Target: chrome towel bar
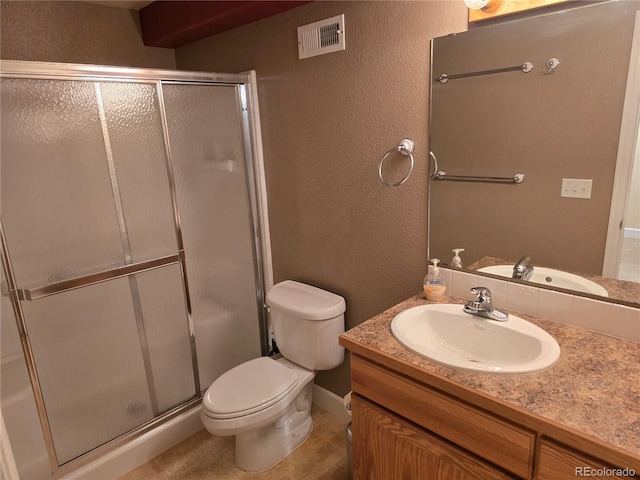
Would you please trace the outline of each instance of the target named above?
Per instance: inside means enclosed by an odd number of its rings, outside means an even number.
[[[440,83],[444,84],[453,79],[462,78],[485,75],[492,74],[509,72],[514,71],[521,71],[525,73],[530,73],[533,69],[533,64],[528,61],[521,65],[510,67],[465,73],[450,75],[446,73],[441,74],[437,79]]]
[[[432,177],[438,180],[461,181],[476,182],[499,183],[512,183],[519,184],[523,182],[525,177],[524,173],[517,173],[512,177],[501,177],[479,176],[448,175],[445,171],[440,170]]]

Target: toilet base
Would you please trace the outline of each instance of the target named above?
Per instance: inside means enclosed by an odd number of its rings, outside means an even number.
[[[235,454],[236,464],[241,468],[250,472],[259,472],[270,468],[286,457],[306,440],[312,431],[312,421],[310,411],[313,382],[309,382],[298,395],[279,419],[272,424],[240,434],[236,435],[235,448]]]

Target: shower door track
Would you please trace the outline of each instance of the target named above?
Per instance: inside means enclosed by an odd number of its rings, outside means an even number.
[[[264,307],[264,281],[262,268],[261,237],[260,221],[256,213],[258,202],[255,190],[253,152],[249,138],[254,135],[253,125],[247,111],[251,104],[244,91],[250,82],[250,74],[227,74],[87,65],[18,61],[2,61],[0,78],[16,78],[50,80],[75,80],[143,83],[155,83],[163,131],[163,139],[165,144],[166,164],[178,250],[176,254],[132,264],[127,251],[127,239],[123,238],[126,265],[63,281],[28,289],[17,289],[15,278],[0,221],[2,259],[9,286],[9,292],[17,321],[31,383],[53,477],[57,478],[67,474],[128,442],[136,439],[158,426],[197,405],[201,402],[202,392],[200,386],[195,345],[195,334],[186,271],[186,265],[180,220],[176,200],[175,186],[162,88],[162,83],[175,83],[201,85],[239,85],[243,113],[242,120],[245,159],[248,165],[247,172],[254,237],[253,249],[256,278],[258,313],[263,353],[267,344],[266,313]],[[28,301],[123,277],[135,280],[134,274],[179,263],[182,276],[187,314],[194,376],[195,394],[178,405],[143,424],[60,465],[56,451],[30,343],[26,330],[26,322],[20,301]],[[121,224],[121,234],[127,234],[119,208],[117,177],[110,169],[114,199]],[[108,138],[105,138],[105,146],[109,151]],[[132,295],[138,290],[132,284]]]

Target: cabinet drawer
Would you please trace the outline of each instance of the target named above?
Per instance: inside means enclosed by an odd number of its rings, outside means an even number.
[[[544,438],[540,441],[539,448],[539,453],[537,461],[536,476],[536,480],[553,480],[586,477],[601,479],[617,477],[622,478],[638,478],[632,475],[629,468],[625,472],[623,468],[614,467],[570,448],[555,443]]]
[[[351,359],[353,391],[392,411],[434,433],[522,478],[529,478],[531,474],[535,437],[534,433],[506,422],[463,402],[457,400],[379,365],[372,363],[356,355],[352,355]]]

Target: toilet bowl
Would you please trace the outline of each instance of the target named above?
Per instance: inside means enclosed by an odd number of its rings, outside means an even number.
[[[236,436],[236,464],[245,471],[258,472],[272,467],[305,441],[311,432],[312,424],[310,411],[315,370],[334,368],[342,363],[345,351],[338,343],[338,337],[344,330],[345,301],[342,297],[306,284],[286,280],[274,286],[267,295],[274,332],[282,358],[262,357],[248,361],[229,370],[212,383],[203,398],[201,418],[206,430],[215,435]]]
[[[312,428],[310,411],[311,405],[311,391],[315,374],[283,358],[275,360],[269,357],[261,357],[245,363],[225,373],[209,388],[204,399],[201,417],[206,429],[214,435],[229,436],[236,435],[236,464],[242,469],[253,472],[261,471],[269,468],[284,458],[308,437]]]

